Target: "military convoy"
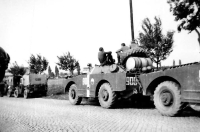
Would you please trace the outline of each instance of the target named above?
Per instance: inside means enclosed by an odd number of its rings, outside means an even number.
[[[111,108],[117,103],[119,98],[130,98],[135,95],[139,95],[146,96],[153,100],[154,104],[157,109],[162,115],[169,116],[174,116],[176,115],[187,106],[191,106],[194,110],[199,110],[200,104],[200,63],[194,63],[171,67],[164,70],[154,71],[151,59],[148,58],[146,53],[141,47],[135,50],[131,50],[121,54],[121,64],[119,65],[115,64],[106,66],[95,66],[88,74],[76,76],[66,80],[65,85],[65,90],[69,95],[69,100],[72,104],[76,105],[80,104],[83,98],[98,98],[100,105],[104,108]]]
[[[8,89],[7,90],[7,96],[10,97],[13,95],[17,98],[20,96],[24,96],[22,97],[27,98],[35,94],[39,94],[46,95],[47,91],[47,79],[46,75],[34,74],[26,74],[22,76],[12,76],[7,78]]]
[[[155,106],[159,112],[163,115],[168,116],[174,116],[180,113],[185,107],[189,106],[196,111],[200,111],[200,63],[197,62],[188,64],[170,67],[159,71],[154,70],[153,65],[151,60],[146,53],[142,48],[139,47],[135,49],[131,49],[124,53],[120,53],[120,64],[115,64],[102,66],[96,65],[89,73],[76,76],[69,78],[64,81],[64,88],[66,93],[68,93],[70,103],[76,105],[81,104],[82,98],[98,98],[100,105],[104,108],[112,108],[121,98],[127,99],[131,98],[136,95],[147,97],[153,101]],[[47,79],[45,75],[30,74],[30,75],[19,76],[15,76],[9,80],[9,86],[7,91],[7,95],[10,96],[14,95],[15,97],[24,96],[24,98],[28,98],[32,94],[36,93],[39,91],[45,95],[47,91]]]

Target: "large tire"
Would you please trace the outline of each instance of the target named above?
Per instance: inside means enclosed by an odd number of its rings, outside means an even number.
[[[16,89],[14,92],[14,97],[17,98],[19,97],[19,90]]]
[[[114,91],[113,92],[109,83],[103,83],[100,87],[98,95],[99,102],[101,106],[101,107],[105,108],[109,108],[113,107],[113,106],[116,102],[117,96],[115,92]]]
[[[27,99],[29,97],[29,93],[27,89],[24,90],[24,94],[23,94],[25,99]]]
[[[69,96],[69,100],[71,104],[75,105],[79,105],[81,103],[82,99],[82,97],[79,97],[77,93],[77,88],[76,84],[72,84],[69,89],[69,94],[68,92]]]
[[[173,116],[177,115],[180,111],[182,107],[180,90],[179,85],[174,82],[170,81],[166,81],[159,84],[154,92],[154,104],[157,109],[162,115],[167,116]]]

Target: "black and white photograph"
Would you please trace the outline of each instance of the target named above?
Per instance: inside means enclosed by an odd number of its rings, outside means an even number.
[[[200,18],[200,0],[0,0],[0,132],[200,132]]]

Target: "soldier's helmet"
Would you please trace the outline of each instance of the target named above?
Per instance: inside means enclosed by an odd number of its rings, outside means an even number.
[[[99,51],[103,51],[104,50],[102,46],[101,48],[100,46]]]
[[[8,65],[10,61],[10,57],[8,53],[6,53],[4,49],[0,47],[0,82],[1,82],[5,75],[5,71],[8,67]]]

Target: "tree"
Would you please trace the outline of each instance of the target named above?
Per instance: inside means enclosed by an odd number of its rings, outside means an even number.
[[[180,21],[180,24],[178,26],[178,31],[181,31],[182,29],[187,30],[190,32],[194,31],[195,30],[198,35],[198,41],[200,46],[200,0],[168,0],[168,2],[170,6],[170,10],[173,14],[175,17],[175,21]]]
[[[51,76],[51,72],[52,72],[50,65],[48,68],[48,75]]]
[[[58,77],[59,75],[59,68],[58,70],[57,66],[55,66],[55,76]]]
[[[47,69],[47,67],[49,63],[44,56],[43,58],[42,56],[37,54],[37,56],[34,56],[32,53],[30,57],[28,64],[29,63],[30,70],[31,72],[36,74],[40,74]]]
[[[173,66],[175,66],[175,60],[173,60]]]
[[[23,76],[26,72],[26,68],[23,66],[19,66],[17,63],[17,62],[13,63],[12,65],[8,70],[8,72],[12,73],[14,76],[19,75]]]
[[[162,30],[162,23],[160,18],[155,17],[155,22],[153,25],[148,18],[144,19],[142,25],[143,32],[140,32],[139,36],[139,40],[144,49],[146,49],[147,53],[148,53],[150,58],[157,64],[157,69],[159,64],[161,65],[161,61],[166,59],[173,50],[172,48],[173,46],[173,39],[174,31],[169,31],[168,30],[167,35],[163,35]]]
[[[55,76],[54,72],[51,72],[51,73],[50,77],[54,78]]]
[[[179,65],[182,65],[182,63],[180,59],[179,60]]]
[[[67,70],[71,71],[70,72],[72,76],[73,75],[73,71],[78,67],[79,63],[70,53],[70,52],[67,53],[61,56],[57,56],[59,62],[56,64],[58,65],[60,69],[68,71]]]
[[[77,72],[79,76],[80,74],[80,72],[81,70],[79,62],[78,61],[77,68]]]

